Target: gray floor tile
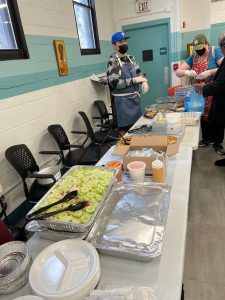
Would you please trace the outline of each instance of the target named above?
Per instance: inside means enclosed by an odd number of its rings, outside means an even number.
[[[189,222],[188,227],[186,245],[185,265],[184,270],[184,279],[203,281],[209,282],[221,285],[225,285],[225,226],[219,226],[203,224],[190,224]]]
[[[185,286],[185,290],[184,294],[185,296],[185,300],[221,300],[225,299],[225,286],[217,285],[204,282],[194,281],[192,280],[188,280],[184,282]]]
[[[215,225],[220,225],[225,226],[225,200],[224,202],[225,189],[219,189],[215,187],[211,188],[210,187],[206,188],[202,188],[197,191],[195,189],[190,191],[189,210],[189,222],[192,223],[210,224]]]

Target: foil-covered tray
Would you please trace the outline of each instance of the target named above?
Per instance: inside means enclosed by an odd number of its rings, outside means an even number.
[[[165,228],[168,212],[170,196],[170,186],[163,184],[156,184],[148,182],[132,183],[134,182],[121,182],[114,186],[113,190],[107,198],[106,203],[89,233],[86,239],[100,252],[104,254],[114,256],[140,261],[149,261],[156,257],[161,255],[163,247],[164,235]]]
[[[110,169],[105,167],[89,166],[81,166],[77,165],[69,169],[69,171],[60,179],[56,183],[45,195],[28,213],[27,215],[27,219],[29,220],[28,215],[32,213],[39,208],[41,202],[43,202],[53,190],[61,184],[65,178],[71,174],[75,169],[79,168],[100,169],[104,170],[103,169],[107,170],[112,173],[112,177],[107,188],[102,196],[102,198],[99,202],[98,206],[97,206],[95,211],[87,222],[82,224],[77,224],[73,222],[66,222],[55,220],[46,219],[44,220],[38,220],[40,225],[46,228],[47,228],[51,229],[55,231],[76,232],[88,232],[90,229],[98,214],[104,205],[107,195],[112,187],[114,183],[116,178],[117,170],[112,168]],[[79,194],[79,189],[77,186],[74,188],[78,190],[78,196]],[[88,201],[94,200],[92,199],[84,199]]]

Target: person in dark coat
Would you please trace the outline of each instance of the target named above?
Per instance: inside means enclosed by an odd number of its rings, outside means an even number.
[[[202,93],[204,97],[208,96],[212,96],[212,104],[209,113],[208,119],[212,122],[215,132],[221,130],[224,135],[225,119],[225,59],[223,59],[214,77],[212,82],[208,84],[203,83],[199,84],[196,84],[196,87],[202,90]],[[219,39],[219,46],[223,55],[225,56],[225,31],[220,34]],[[215,162],[215,166],[225,166],[225,159],[220,159]]]

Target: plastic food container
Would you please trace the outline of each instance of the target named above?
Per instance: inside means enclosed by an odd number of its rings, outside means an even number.
[[[171,114],[167,114],[166,117],[166,121],[168,125],[173,125],[181,123],[181,115],[178,113],[169,113]]]
[[[133,161],[127,164],[127,168],[129,171],[130,176],[133,182],[134,181],[144,181],[145,173],[146,163],[141,161]]]
[[[90,294],[90,291],[94,289],[98,282],[100,277],[100,266],[98,253],[95,248],[89,243],[85,241],[73,239],[60,241],[51,245],[42,251],[35,259],[30,270],[29,277],[30,285],[34,294],[42,297],[46,300],[52,299],[57,300],[81,300]]]
[[[122,181],[122,163],[119,161],[110,161],[106,163],[105,166],[109,168],[115,168],[117,170],[117,174],[116,177],[118,182]]]

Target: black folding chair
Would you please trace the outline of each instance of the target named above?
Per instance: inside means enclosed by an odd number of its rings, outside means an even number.
[[[93,165],[97,163],[97,162],[100,158],[99,148],[94,145],[89,145],[85,147],[85,143],[87,139],[86,139],[82,145],[76,145],[70,144],[69,140],[66,133],[61,125],[57,124],[53,124],[55,125],[50,125],[48,128],[48,132],[52,135],[56,142],[59,148],[59,151],[41,151],[43,154],[50,153],[50,154],[54,153],[59,155],[62,162],[65,167],[69,167],[80,164],[83,165]],[[63,152],[67,151],[67,153],[66,154]],[[73,149],[76,148],[75,150],[70,150]]]
[[[34,204],[38,202],[47,192],[53,185],[56,181],[54,175],[50,174],[36,174],[40,169],[36,162],[36,161],[28,147],[24,144],[19,144],[9,147],[5,152],[5,157],[18,173],[22,179],[24,191],[26,198],[30,203]],[[38,178],[52,178],[52,183],[46,184],[42,184],[38,183]],[[29,189],[26,180],[29,179],[35,179]]]
[[[78,112],[82,118],[85,124],[87,132],[86,133],[88,138],[90,138],[91,142],[92,143],[99,146],[99,147],[109,144],[107,145],[111,146],[116,143],[119,139],[118,134],[118,132],[113,132],[112,128],[108,127],[106,129],[102,129],[96,132],[94,132],[94,131],[90,122],[90,121],[85,112],[81,111]],[[79,131],[72,131],[72,133],[79,133]]]

